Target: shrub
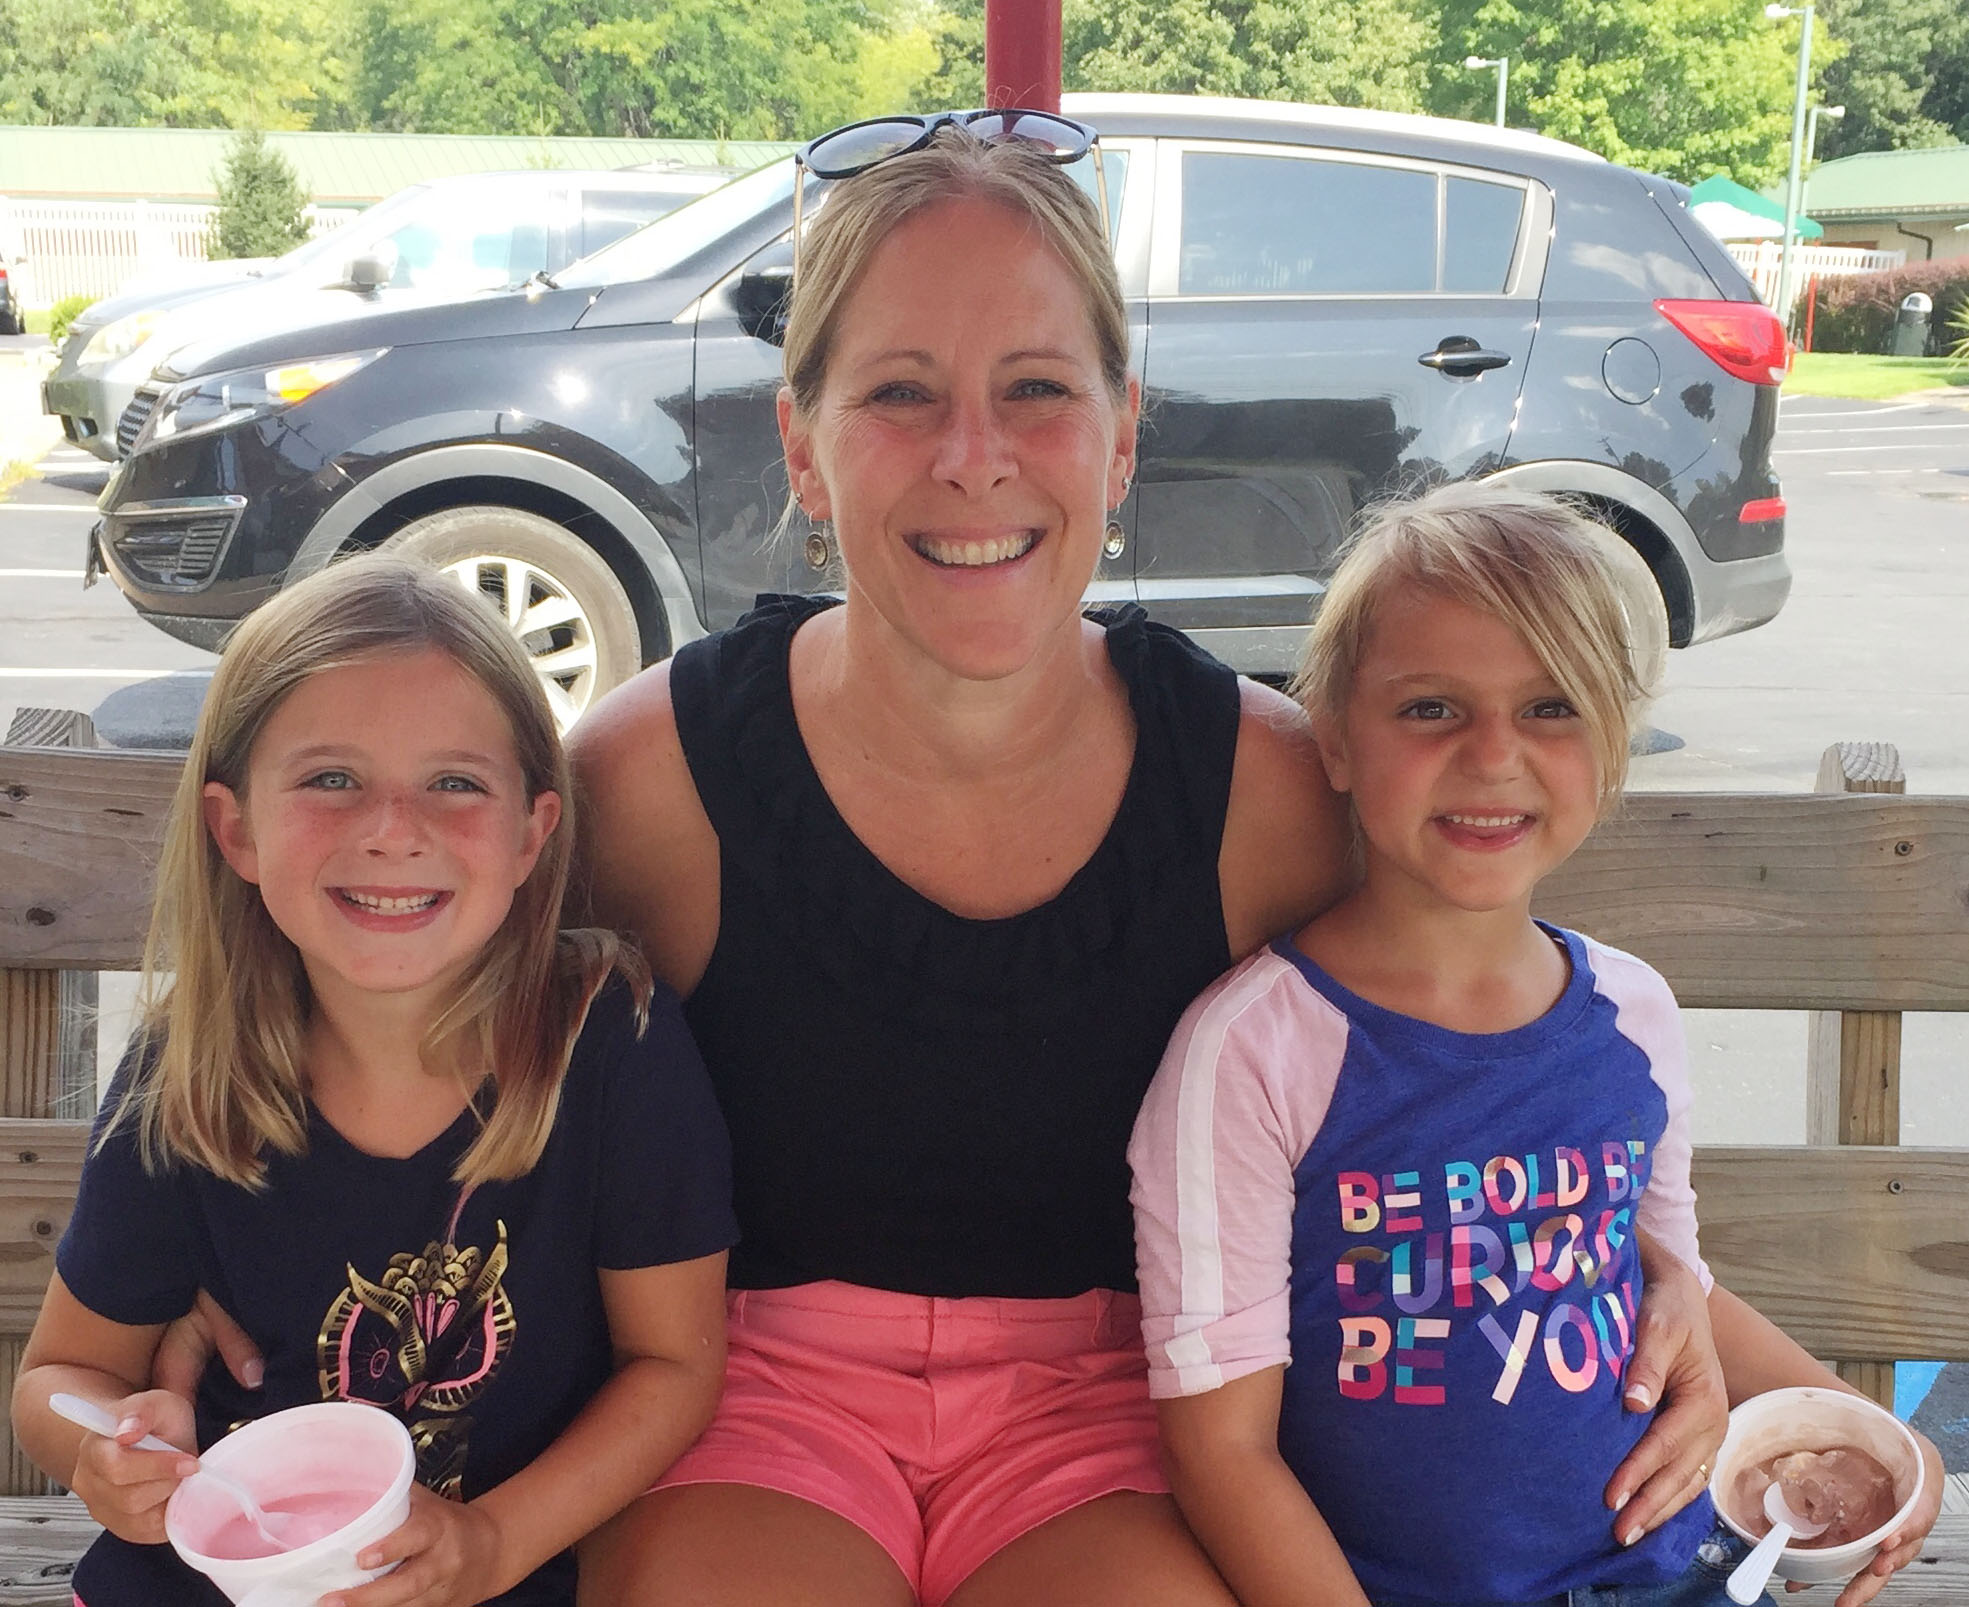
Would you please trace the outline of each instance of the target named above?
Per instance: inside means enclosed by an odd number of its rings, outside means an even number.
[[[1941,333],[1969,310],[1969,258],[1948,261],[1911,264],[1895,270],[1820,278],[1815,311],[1813,349],[1824,352],[1884,353],[1890,350],[1896,316],[1903,297],[1920,290],[1933,299],[1930,350],[1940,349]]]
[[[58,349],[66,337],[69,327],[80,313],[98,298],[84,294],[76,294],[62,299],[54,304],[51,310],[48,331],[51,345]]]
[[[309,233],[305,210],[309,200],[287,160],[266,145],[262,131],[250,129],[240,131],[229,148],[225,169],[217,184],[218,204],[208,231],[207,250],[212,259],[276,256],[307,240]]]

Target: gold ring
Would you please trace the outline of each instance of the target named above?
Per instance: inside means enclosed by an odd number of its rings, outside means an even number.
[[[1698,1465],[1697,1472],[1698,1478],[1702,1480],[1707,1481],[1711,1471],[1710,1466],[1705,1460]]]

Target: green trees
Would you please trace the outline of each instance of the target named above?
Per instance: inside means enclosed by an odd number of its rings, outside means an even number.
[[[206,250],[212,259],[279,255],[309,238],[305,211],[308,200],[287,160],[267,145],[263,133],[256,129],[243,130],[232,143],[218,187],[218,206],[212,218]]]
[[[1826,28],[1847,47],[1844,55],[1827,66],[1820,83],[1822,101],[1846,106],[1844,120],[1820,123],[1819,156],[1827,158],[1865,151],[1913,147],[1969,141],[1969,16],[1957,0],[1824,0],[1819,15]]]

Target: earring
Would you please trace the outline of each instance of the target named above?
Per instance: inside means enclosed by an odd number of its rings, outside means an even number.
[[[828,520],[817,521],[808,534],[804,546],[804,555],[809,568],[818,572],[826,569],[832,560],[833,554],[832,530]]]
[[[1106,525],[1102,552],[1109,561],[1120,558],[1126,550],[1127,534],[1124,526],[1116,519],[1110,518]]]

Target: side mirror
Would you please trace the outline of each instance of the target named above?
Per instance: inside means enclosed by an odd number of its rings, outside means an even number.
[[[788,262],[746,270],[739,278],[733,290],[733,302],[740,325],[755,338],[776,345],[782,343],[792,284],[792,268]]]
[[[345,270],[345,282],[347,287],[364,294],[372,294],[392,280],[396,266],[396,252],[392,249],[384,247],[360,253],[349,261]]]

